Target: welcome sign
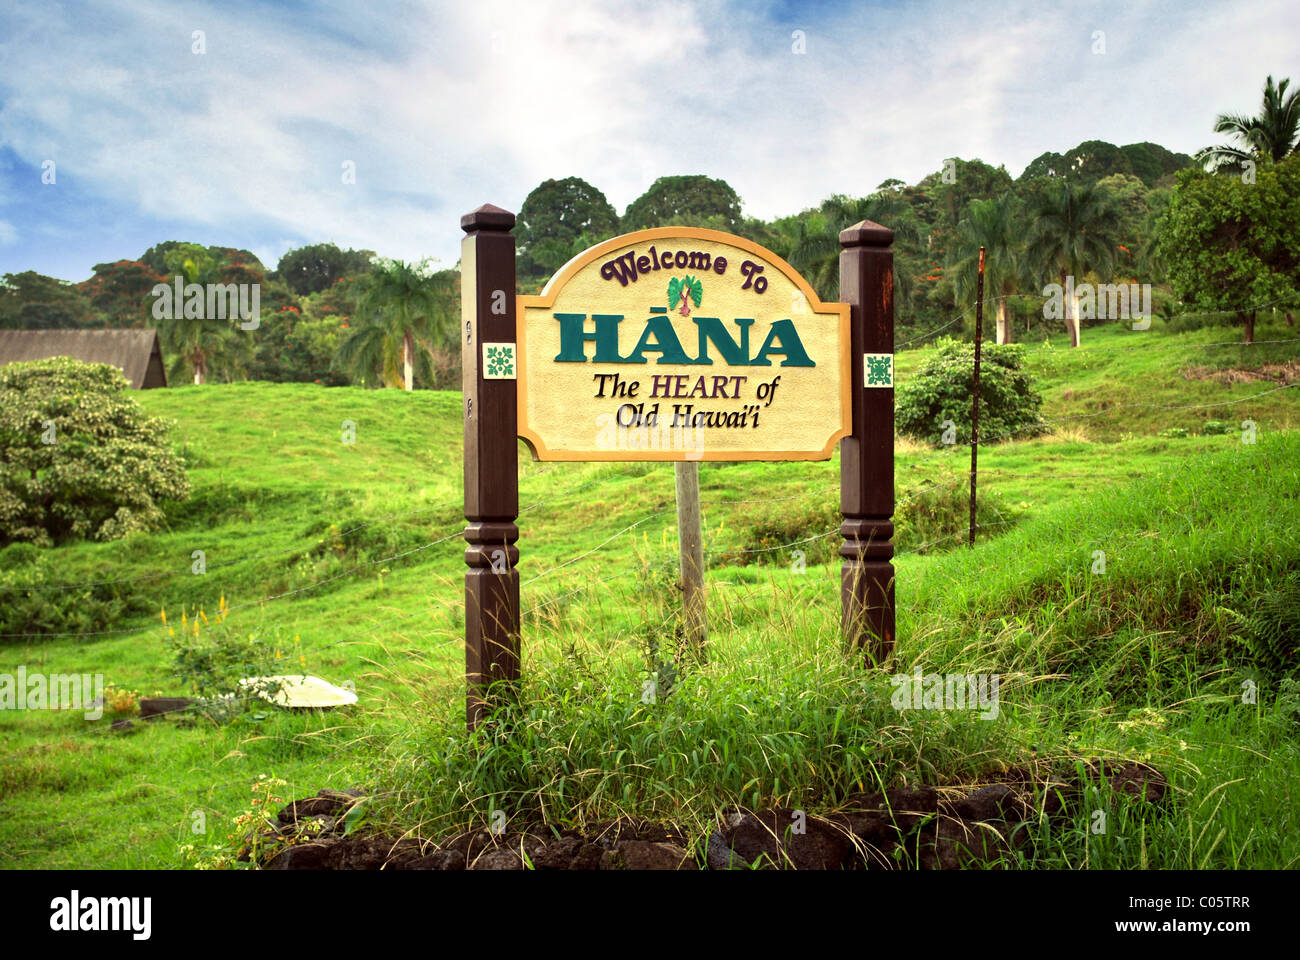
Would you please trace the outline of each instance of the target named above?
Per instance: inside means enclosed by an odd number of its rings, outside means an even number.
[[[826,460],[839,446],[842,632],[869,664],[885,664],[894,644],[893,295],[893,231],[866,220],[839,232],[839,291],[844,303],[822,304],[809,284],[781,258],[744,238],[704,229],[665,226],[598,243],[563,266],[538,295],[514,296],[517,274],[514,214],[487,203],[462,217],[461,316],[464,427],[466,716],[471,731],[512,694],[522,666],[518,440],[522,437],[538,460],[677,461],[679,546],[687,630],[704,642],[703,558],[696,461]]]
[[[485,378],[517,378],[518,432],[539,460],[825,460],[852,428],[850,305],[821,303],[812,287],[780,257],[743,238],[707,229],[672,227],[647,230],[611,239],[580,254],[559,270],[539,295],[518,297],[515,343],[481,343]]]

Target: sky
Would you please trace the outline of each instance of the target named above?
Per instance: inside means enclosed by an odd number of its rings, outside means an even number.
[[[87,279],[95,263],[136,258],[156,242],[178,240],[251,249],[270,269],[288,249],[323,240],[413,261],[429,256],[448,267],[459,259],[460,216],[487,201],[514,211],[543,179],[579,176],[601,189],[619,213],[661,175],[700,174],[723,178],[738,191],[746,214],[767,219],[798,212],[835,193],[865,195],[888,177],[914,183],[952,157],[979,158],[1018,175],[1034,157],[1096,139],[1122,144],[1149,140],[1187,154],[1216,141],[1212,121],[1219,112],[1257,113],[1266,74],[1300,78],[1300,22],[1292,0],[1150,2],[700,2],[696,0],[473,0],[469,2],[58,2],[7,0],[0,8],[0,274],[31,269],[72,281]]]

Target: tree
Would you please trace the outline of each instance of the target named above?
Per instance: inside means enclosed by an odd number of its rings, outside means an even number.
[[[944,337],[921,367],[897,388],[896,418],[898,432],[938,445],[944,443],[969,443],[972,437],[971,400],[973,392],[974,344]],[[1047,427],[1038,414],[1043,400],[1030,375],[1024,370],[1025,356],[1023,344],[985,345],[981,358],[980,401],[979,409],[981,445],[1014,435],[1021,438],[1042,434]],[[945,438],[945,421],[951,421],[952,433]]]
[[[1215,176],[1191,170],[1180,175],[1168,212],[1161,222],[1160,247],[1176,294],[1195,309],[1230,312],[1244,328],[1245,343],[1253,343],[1256,310],[1273,303],[1291,307],[1300,302],[1300,154],[1278,164],[1262,167],[1254,183],[1243,182],[1240,178]]]
[[[1300,151],[1300,91],[1287,92],[1291,80],[1285,78],[1275,86],[1272,75],[1266,78],[1261,113],[1254,117],[1231,113],[1218,115],[1214,127],[1215,133],[1228,134],[1236,142],[1204,148],[1196,154],[1196,160],[1213,172],[1241,173],[1247,162],[1278,162]]]
[[[75,285],[28,270],[17,274],[9,273],[0,278],[0,329],[51,329],[86,328],[94,325],[95,317],[91,303]]]
[[[0,366],[0,542],[22,540],[46,545],[71,537],[111,540],[135,531],[156,529],[164,521],[162,502],[187,498],[190,489],[182,465],[166,444],[167,421],[145,416],[119,369],[107,364],[86,364],[64,357]]]
[[[207,316],[206,308],[195,313],[186,310],[183,303],[171,303],[171,310],[161,310],[162,300],[154,305],[154,317],[158,323],[162,349],[173,356],[172,372],[176,373],[186,365],[191,369],[195,385],[202,385],[207,377],[212,355],[220,349],[219,341],[230,331],[234,320]],[[182,277],[184,284],[203,284],[214,282],[218,264],[205,248],[198,244],[172,243],[163,255],[164,266],[169,275]]]
[[[1116,233],[1121,225],[1112,195],[1106,189],[1093,184],[1081,184],[1063,180],[1052,180],[1032,199],[1029,212],[1031,224],[1027,244],[1030,254],[1030,268],[1056,273],[1063,288],[1069,275],[1079,282],[1088,271],[1108,269],[1115,261]],[[1073,348],[1080,345],[1080,326],[1075,297],[1067,297],[1064,306],[1064,320]]]
[[[520,275],[530,281],[551,275],[575,253],[616,234],[620,225],[615,210],[600,190],[578,177],[569,177],[562,180],[548,179],[529,193],[519,212],[515,230],[518,246]]]
[[[437,344],[445,344],[455,338],[454,291],[449,271],[433,272],[427,259],[411,265],[398,260],[376,260],[360,298],[357,325],[340,345],[336,360],[341,367],[354,371],[363,377],[379,368],[386,383],[393,386],[400,381],[407,392],[414,389],[417,339],[428,349]]]
[[[726,230],[732,231],[741,218],[741,201],[735,190],[724,180],[710,178],[703,175],[659,177],[648,190],[629,205],[623,216],[622,225],[625,232],[671,224],[693,226],[702,226],[709,218],[719,217]]]
[[[789,249],[788,261],[813,284],[823,300],[834,301],[839,297],[839,232],[864,220],[882,223],[895,219],[905,206],[893,191],[858,198],[836,195],[824,200],[817,211],[808,211],[796,220],[784,222],[785,239],[782,245]]]
[[[985,247],[985,299],[996,303],[996,344],[1010,343],[1011,333],[1008,318],[1008,298],[1019,291],[1021,278],[1023,274],[1022,229],[1018,216],[1018,201],[1009,193],[995,199],[972,201],[958,227],[958,245],[949,264],[949,274],[953,279],[956,300],[962,305],[974,303],[977,294],[978,256],[980,247]]]
[[[157,284],[169,282],[166,277],[139,261],[120,260],[115,262],[95,264],[93,276],[77,286],[108,327],[117,328],[151,326],[152,291]]]
[[[295,295],[304,296],[327,289],[339,279],[348,276],[358,276],[369,272],[375,252],[367,250],[342,249],[332,242],[309,245],[286,252],[280,259],[275,272]]]

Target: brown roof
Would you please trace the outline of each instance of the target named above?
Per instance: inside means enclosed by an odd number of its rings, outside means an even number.
[[[0,364],[65,356],[85,362],[107,363],[121,369],[134,390],[167,386],[156,329],[112,329],[107,330],[0,330]]]

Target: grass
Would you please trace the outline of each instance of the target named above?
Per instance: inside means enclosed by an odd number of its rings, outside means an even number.
[[[170,671],[166,631],[201,608],[211,620],[223,596],[231,612],[221,628],[270,638],[267,672],[307,671],[358,688],[358,708],[330,713],[254,709],[228,724],[139,723],[126,734],[63,712],[0,711],[0,866],[180,866],[190,861],[182,847],[219,845],[256,798],[304,796],[327,784],[388,790],[370,818],[393,829],[439,832],[487,823],[498,808],[511,820],[581,823],[629,812],[698,827],[729,803],[830,809],[847,793],[901,782],[973,782],[1017,762],[1069,765],[1080,756],[1146,757],[1170,777],[1176,801],[1168,811],[1116,803],[1103,836],[1080,823],[1043,830],[1033,867],[1281,867],[1296,864],[1295,795],[1300,784],[1295,689],[1253,667],[1230,616],[1298,563],[1300,452],[1297,391],[1183,378],[1189,365],[1254,366],[1291,359],[1293,344],[1214,348],[1233,334],[1220,328],[1180,333],[1097,328],[1078,351],[1032,343],[1030,367],[1043,384],[1053,435],[980,449],[985,538],[974,550],[958,549],[961,515],[940,504],[928,519],[914,505],[948,489],[962,502],[967,451],[898,444],[899,517],[912,517],[915,537],[898,559],[898,660],[885,675],[866,674],[838,646],[838,569],[795,541],[833,531],[839,463],[704,465],[700,473],[710,565],[710,662],[681,669],[673,688],[645,703],[651,645],[671,646],[676,620],[671,584],[675,536],[670,465],[533,464],[520,449],[525,681],[509,735],[464,736],[459,395],[255,383],[140,393],[148,412],[177,420],[176,443],[191,461],[195,496],[169,514],[170,529],[109,544],[69,544],[45,553],[51,584],[118,579],[131,609],[90,636],[0,639],[0,671],[100,673],[126,691],[186,694]],[[1002,674],[1000,719],[891,709],[889,674],[918,666],[941,672]],[[924,355],[920,349],[899,355],[900,382]],[[1257,444],[1241,443],[1238,422],[1255,420]],[[1208,419],[1233,423],[1228,435],[1204,434]],[[1243,681],[1258,685],[1257,703],[1241,703]],[[1259,339],[1287,339],[1292,330],[1260,328]],[[343,420],[356,423],[356,443],[342,443]],[[193,574],[194,550],[204,551],[207,573]],[[1104,550],[1105,574],[1090,572]]]

